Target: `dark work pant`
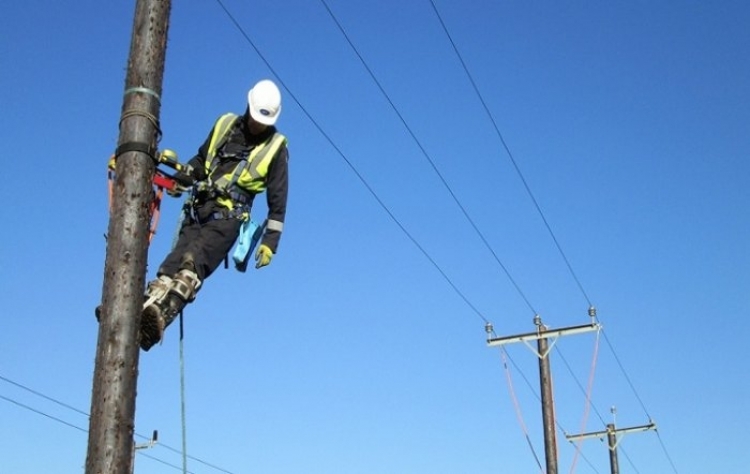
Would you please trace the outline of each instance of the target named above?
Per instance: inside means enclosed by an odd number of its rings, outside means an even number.
[[[195,221],[186,220],[180,230],[177,243],[158,269],[158,275],[174,276],[180,269],[183,262],[187,259],[192,260],[195,265],[195,270],[201,282],[213,273],[224,260],[237,238],[242,222],[237,219],[231,218],[227,219],[215,219],[201,224]]]

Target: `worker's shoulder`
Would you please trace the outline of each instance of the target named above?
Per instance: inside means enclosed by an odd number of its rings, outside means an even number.
[[[224,112],[218,116],[217,121],[219,120],[232,118],[236,119],[241,115],[233,112]]]
[[[231,112],[227,112],[220,115],[215,119],[213,127],[215,129],[219,128],[222,129],[226,126],[229,126],[235,123],[239,116],[238,114]]]

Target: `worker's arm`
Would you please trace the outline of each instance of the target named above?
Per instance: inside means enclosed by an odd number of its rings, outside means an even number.
[[[267,177],[267,187],[266,191],[268,210],[266,230],[262,239],[261,244],[266,246],[274,253],[276,253],[283,228],[286,213],[288,189],[288,162],[289,154],[286,146],[282,146],[278,153],[269,166]]]
[[[174,174],[174,179],[182,186],[187,188],[191,186],[197,181],[201,181],[206,179],[205,166],[206,156],[213,130],[212,130],[201,146],[200,146],[196,155],[188,161],[183,169]]]

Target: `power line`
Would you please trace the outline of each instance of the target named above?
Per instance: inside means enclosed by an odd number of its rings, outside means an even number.
[[[486,247],[492,254],[509,279],[532,312],[536,314],[535,309],[490,245],[454,192],[401,113],[359,51],[344,28],[328,5],[325,0],[321,0],[321,2],[340,31],[376,85],[398,117],[451,196]],[[518,174],[535,205],[576,282],[591,306],[591,303],[567,258],[557,240],[527,182],[516,162],[469,71],[438,12],[433,2],[433,6],[444,31],[448,37],[473,87],[492,122],[496,132],[507,152]],[[570,370],[577,384],[581,386],[572,370]]]
[[[497,125],[465,62],[450,34],[433,0],[429,0],[432,6],[444,31],[452,46],[469,80],[496,132],[511,162],[541,218],[544,224],[553,240],[568,269],[590,307],[593,305],[571,265],[541,208],[528,183],[509,148]]]
[[[35,395],[45,399],[65,408],[87,417],[91,416],[86,412],[40,392],[0,375],[0,380],[15,386]],[[0,398],[5,400],[18,406],[83,432],[88,434],[88,430],[72,424],[61,419],[48,414],[17,401],[1,395]],[[228,474],[234,474],[231,472],[194,456],[187,455],[188,458],[199,463],[216,470]],[[168,450],[178,454],[183,454],[182,451],[160,442],[158,446],[163,447]],[[143,439],[149,439],[149,437],[136,433],[134,435]],[[139,454],[146,456],[143,452]]]
[[[392,220],[439,272],[456,293],[485,323],[489,322],[458,288],[434,259],[409,232],[377,194],[370,184],[301,103],[275,70],[232,14],[221,0],[216,1],[240,33],[260,58],[288,92],[292,99],[355,174],[368,191]],[[593,305],[554,232],[500,131],[461,55],[433,1],[431,0],[432,6],[472,85],[517,173],[576,284],[590,307]],[[530,303],[476,226],[432,161],[374,75],[352,43],[324,0],[321,0],[327,10],[372,77],[424,154],[458,205],[512,282],[531,310],[536,313]],[[621,369],[629,381],[627,374],[620,363]],[[614,348],[608,343],[614,354]]]
[[[37,414],[48,418],[52,420],[85,433],[88,433],[88,430],[63,420],[54,416],[48,414],[36,409],[10,398],[0,395],[0,399],[2,399],[13,404]]]
[[[634,470],[636,474],[640,474],[640,472],[635,466],[631,458],[627,452],[625,451],[623,447],[619,447],[621,448],[618,448],[618,451],[622,452],[632,469]]]
[[[221,0],[216,0],[234,25],[275,77],[288,92],[290,96],[300,109],[345,162],[376,201],[389,217],[435,268],[459,297],[463,300],[482,321],[489,323],[488,319],[475,307],[427,251],[406,228],[379,196],[369,183],[320,125],[301,103],[281,78],[232,14],[226,7]]]
[[[572,266],[542,210],[515,158],[504,138],[492,114],[471,73],[433,0],[429,0],[441,26],[453,49],[470,83],[476,94],[511,162],[550,235],[551,236],[569,271],[590,307],[593,307],[592,302],[572,267]],[[647,412],[642,401],[626,372],[612,346],[605,334],[605,340],[615,356],[622,371],[644,410]]]
[[[488,325],[489,322],[457,287],[432,257],[406,229],[385,204],[363,176],[305,108],[279,76],[236,19],[221,1],[216,1],[229,17],[231,21],[269,69],[279,80],[282,85],[289,93],[292,99],[342,158],[366,188],[392,220],[433,265],[454,290],[475,313]],[[336,24],[371,76],[404,125],[455,201],[475,230],[534,314],[535,310],[500,260],[449,186],[424,148],[416,137],[395,105],[383,88],[346,33],[324,0],[323,4]]]
[[[562,360],[568,371],[573,378],[580,391],[585,395],[586,391],[576,376],[572,368],[562,353],[562,351],[556,345],[555,350],[560,356]],[[592,406],[594,411],[599,419],[603,425],[606,425],[606,422],[603,418],[600,412],[593,403]]]
[[[543,472],[543,468],[532,442],[524,421],[521,409],[516,396],[513,386],[511,373],[507,363],[507,360],[511,358],[503,346],[500,351],[503,366],[505,370],[508,385],[511,397],[520,427],[529,446],[532,454],[541,473]]]
[[[536,313],[536,312],[523,292],[512,277],[506,268],[499,259],[494,251],[491,247],[466,210],[448,184],[433,161],[420,142],[394,103],[360,53],[341,24],[336,17],[325,1],[326,0],[320,0],[337,26],[373,80],[379,89],[393,109],[407,130],[418,146],[424,156],[430,164],[458,206],[464,214],[467,220],[493,255],[498,264],[499,264],[524,300],[532,311],[532,312]],[[532,446],[532,453],[537,460],[536,455]],[[505,145],[505,143],[498,130],[501,139]],[[576,381],[580,387],[580,382],[576,379]],[[590,465],[592,464],[582,455]],[[567,260],[567,259],[563,253],[563,257]],[[496,131],[498,127],[495,125]],[[523,180],[523,175],[520,176]],[[543,213],[541,218],[544,218]],[[527,189],[530,191],[527,185]]]
[[[321,2],[344,37],[376,85],[398,117],[403,125],[435,172],[471,226],[502,269],[518,293],[522,298],[533,314],[537,313],[527,297],[496,253],[456,195],[432,159],[386,91],[372,70],[362,56],[337,18],[328,5],[325,0],[321,0]]]
[[[0,395],[0,399],[4,400],[32,412],[50,419],[59,423],[80,431],[84,433],[88,433],[88,429],[83,428],[51,415],[31,407],[16,400]],[[138,454],[177,470],[182,470],[182,467],[170,463],[142,452],[138,452]],[[44,395],[34,392],[35,394],[66,407],[78,411],[75,409]],[[23,387],[4,378],[3,379],[13,384],[23,388]],[[229,473],[231,471],[219,470]],[[193,474],[191,470],[186,472]],[[206,464],[210,467],[215,467],[208,464]],[[163,445],[161,446],[168,447]]]
[[[536,391],[536,389],[523,372],[515,361],[510,355],[503,347],[502,352],[507,356],[507,360],[510,360],[512,364],[521,376],[527,386],[537,401],[541,403],[541,399],[539,395]],[[581,456],[584,460],[594,472],[599,473],[599,472],[591,461],[581,452]],[[565,435],[567,432],[557,418],[554,423],[561,434]],[[503,358],[504,368],[507,368],[507,366]],[[534,453],[535,458],[537,453]],[[533,446],[532,449],[533,452]]]
[[[59,405],[70,410],[78,413],[87,417],[89,417],[88,413],[82,410],[78,409],[46,395],[14,381],[0,375],[0,380],[15,386],[33,394],[40,397]]]
[[[666,456],[673,470],[673,472],[677,473],[678,472],[676,467],[671,457],[668,452],[664,443],[661,437],[658,429],[654,431],[656,431],[657,437],[662,448],[662,449]]]
[[[620,369],[624,375],[630,387],[649,420],[653,420],[652,419],[643,401],[632,382],[607,335],[605,331],[604,334],[605,341],[610,348]],[[660,435],[658,430],[656,430],[657,436],[662,450],[669,462],[674,472],[678,472],[674,463]]]
[[[514,156],[501,133],[498,126],[471,73],[448,29],[433,0],[429,0],[450,43],[490,121],[515,170],[534,205],[571,275],[590,308],[594,308],[592,302],[579,279],[553,230],[533,193]],[[605,339],[630,387],[649,418],[646,407],[631,381],[629,376],[605,333]],[[674,464],[662,442],[662,447],[674,470]]]
[[[348,34],[336,17],[328,5],[325,0],[320,0],[348,43],[353,50],[368,73],[390,105],[435,172],[477,234],[494,257],[496,261],[501,267],[533,313],[536,314],[536,311],[501,261],[466,210],[441,173],[392,100],[350,38]],[[538,459],[532,447],[532,452],[538,464]]]
[[[635,388],[622,363],[610,341],[605,331],[603,331],[605,341],[610,348],[619,367],[625,377],[627,382],[647,417],[651,420],[651,417],[643,401]]]
[[[147,458],[167,466],[172,468],[176,470],[183,471],[189,474],[196,474],[189,470],[185,471],[184,471],[182,467],[165,461],[157,458],[153,456],[142,452],[138,452],[139,455]]]

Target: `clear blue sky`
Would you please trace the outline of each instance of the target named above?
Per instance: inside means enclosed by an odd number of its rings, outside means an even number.
[[[187,441],[191,473],[539,473],[513,403],[515,396],[536,456],[543,457],[536,357],[523,343],[506,347],[513,390],[509,389],[500,349],[485,344],[485,319],[501,337],[532,331],[535,312],[553,329],[589,323],[588,303],[595,305],[605,333],[561,337],[552,353],[560,472],[608,473],[608,455],[603,442],[586,440],[579,456],[564,434],[603,430],[615,405],[617,427],[639,426],[653,420],[660,430],[625,436],[620,445],[621,473],[742,473],[750,391],[745,366],[750,290],[750,163],[750,7],[745,1],[565,2],[434,1],[435,7],[581,286],[576,283],[466,74],[430,1],[327,2],[356,49],[355,53],[321,1],[222,1],[260,52],[260,56],[215,0],[176,2],[172,10],[161,113],[163,145],[190,159],[220,113],[244,111],[247,88],[268,76],[283,84],[284,108],[278,127],[290,138],[291,189],[285,234],[272,265],[260,271],[219,270],[186,313]],[[97,327],[92,311],[101,298],[107,224],[106,161],[116,144],[135,2],[55,2],[33,0],[7,3],[0,19],[0,132],[4,138],[0,249],[0,355],[0,473],[81,472],[85,461]],[[136,473],[179,472],[181,438],[178,336],[171,328],[163,345],[141,356],[135,431],[143,436],[159,429],[160,444],[136,458]],[[169,199],[149,255],[149,278],[168,250],[181,202]],[[595,351],[598,355],[588,418],[584,396]]]

